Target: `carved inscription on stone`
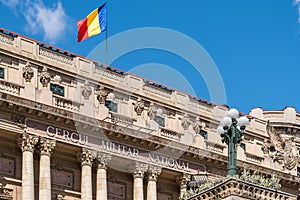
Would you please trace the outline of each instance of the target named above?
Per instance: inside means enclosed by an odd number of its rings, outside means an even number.
[[[51,169],[51,180],[52,184],[65,187],[72,188],[73,188],[73,174],[72,172],[56,170],[57,169]]]

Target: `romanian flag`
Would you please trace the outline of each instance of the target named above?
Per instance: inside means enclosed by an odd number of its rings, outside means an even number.
[[[78,30],[78,34],[77,41],[79,42],[87,38],[98,34],[106,30],[107,28],[107,22],[106,18],[107,14],[107,10],[106,3],[96,9],[92,12],[84,19],[77,22]]]

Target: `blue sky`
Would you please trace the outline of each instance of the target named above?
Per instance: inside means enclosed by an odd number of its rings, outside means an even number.
[[[300,39],[299,0],[254,0],[250,1],[236,0],[218,0],[214,1],[204,0],[174,1],[167,0],[163,1],[130,0],[126,1],[116,0],[108,0],[108,36],[111,37],[122,32],[136,28],[155,27],[165,28],[181,33],[197,42],[209,55],[218,69],[225,87],[226,95],[226,102],[215,100],[216,103],[225,103],[231,107],[235,107],[244,112],[249,112],[251,108],[260,107],[267,110],[274,109],[282,109],[286,106],[293,106],[300,112],[300,93],[298,88],[300,84]],[[100,6],[105,1],[36,0],[0,0],[0,27],[10,30],[37,40],[43,41],[81,55],[90,57],[95,47],[105,40],[105,33],[90,38],[80,43],[76,42],[77,29],[76,21],[84,18],[94,9]],[[119,57],[111,65],[124,70],[144,76],[152,80],[163,83],[173,88],[193,93],[199,97],[210,100],[211,96],[204,75],[197,72],[189,60],[166,50],[151,48],[139,48]],[[98,51],[91,57],[105,63],[105,52]],[[143,43],[143,37],[137,37],[135,41],[120,41],[120,45],[128,45],[135,43]],[[117,51],[117,46],[109,46],[109,52]],[[173,41],[175,46],[180,49],[180,42]],[[192,48],[188,54],[194,53]],[[199,56],[200,60],[205,58]]]

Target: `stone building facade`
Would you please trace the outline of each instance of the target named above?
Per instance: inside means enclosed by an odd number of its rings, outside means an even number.
[[[170,200],[177,199],[185,193],[190,176],[194,174],[204,174],[210,180],[218,179],[226,176],[227,150],[216,131],[222,117],[226,115],[227,108],[150,81],[63,50],[2,29],[0,33],[0,186],[0,199],[45,200],[57,199],[74,200],[78,199],[91,200],[109,199],[124,200],[128,199],[139,200]],[[257,170],[266,177],[276,173],[281,180],[281,192],[299,196],[300,176],[299,156],[300,144],[300,115],[291,106],[279,111],[265,111],[260,108],[253,109],[249,115],[251,119],[243,140],[238,148],[238,166],[240,173],[244,165],[251,171]]]

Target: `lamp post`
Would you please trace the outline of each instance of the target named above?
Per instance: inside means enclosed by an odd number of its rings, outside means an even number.
[[[237,166],[236,162],[237,158],[237,144],[240,142],[243,135],[246,127],[249,123],[249,119],[245,116],[243,116],[239,118],[239,114],[238,110],[233,108],[228,111],[227,116],[226,116],[221,120],[221,124],[220,125],[217,129],[218,134],[220,134],[223,143],[225,142],[228,146],[228,163],[227,176],[231,176],[232,177],[237,175]]]

